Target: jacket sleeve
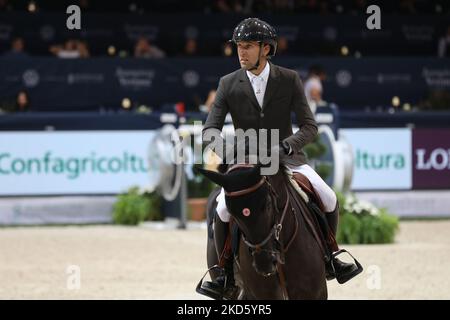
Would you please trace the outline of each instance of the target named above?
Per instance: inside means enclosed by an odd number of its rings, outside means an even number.
[[[223,78],[221,78],[216,92],[216,96],[212,106],[211,110],[203,127],[202,134],[202,138],[203,146],[213,150],[222,160],[225,154],[226,150],[225,140],[221,136],[221,132],[224,124],[225,118],[229,110],[226,100],[226,91],[224,82]]]
[[[296,154],[300,152],[303,147],[313,141],[317,135],[318,129],[317,124],[306,99],[302,83],[297,73],[295,71],[293,87],[294,92],[291,103],[291,110],[294,111],[299,129],[296,133],[290,136],[283,141],[288,143]]]

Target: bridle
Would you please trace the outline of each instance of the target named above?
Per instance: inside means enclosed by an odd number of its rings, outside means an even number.
[[[285,278],[282,266],[285,262],[284,256],[297,235],[298,229],[298,220],[293,207],[289,205],[290,203],[290,196],[287,188],[285,185],[286,196],[286,200],[281,215],[280,220],[275,222],[268,235],[261,242],[254,244],[250,242],[243,236],[244,243],[248,246],[252,253],[252,257],[256,253],[266,251],[277,256],[277,268],[280,284],[283,290],[284,298],[288,300]],[[225,191],[225,195],[229,197],[236,197],[252,193],[265,184],[267,185],[273,199],[275,199],[275,208],[278,214],[279,212],[278,206],[276,200],[280,198],[268,180],[266,176],[262,176],[260,180],[255,184],[247,188],[241,190],[229,192]],[[291,211],[294,217],[295,223],[295,231],[285,247],[284,247],[280,240],[280,235],[283,228],[283,223],[289,207],[291,207]],[[253,168],[255,165],[247,164],[235,164],[228,169],[226,173],[243,168]],[[264,246],[273,238],[276,243],[276,247],[280,248],[280,251],[277,251],[264,249]]]

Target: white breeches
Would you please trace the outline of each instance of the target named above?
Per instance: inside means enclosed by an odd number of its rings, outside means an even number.
[[[320,197],[323,204],[326,212],[331,212],[335,210],[337,202],[336,194],[310,166],[306,164],[296,167],[287,166],[293,172],[297,172],[301,173],[308,178],[311,184],[318,195]],[[229,222],[230,216],[226,206],[225,199],[225,193],[223,187],[220,193],[217,197],[216,201],[218,202],[216,209],[218,215],[223,222]]]

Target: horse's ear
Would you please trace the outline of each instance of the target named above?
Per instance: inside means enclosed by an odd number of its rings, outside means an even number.
[[[226,185],[226,179],[225,175],[214,171],[207,170],[200,168],[194,168],[194,171],[201,173],[203,175],[213,182],[223,187]]]
[[[261,176],[261,167],[263,166],[259,161],[252,169],[252,173],[253,173],[259,176],[260,174]]]

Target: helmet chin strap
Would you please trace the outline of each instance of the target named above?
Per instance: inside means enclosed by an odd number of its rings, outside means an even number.
[[[263,46],[263,44],[261,41],[260,43],[258,57],[258,59],[255,65],[249,69],[247,70],[250,71],[255,70],[259,68],[260,62],[261,51]]]

